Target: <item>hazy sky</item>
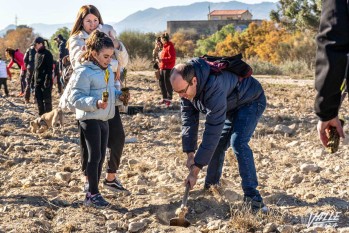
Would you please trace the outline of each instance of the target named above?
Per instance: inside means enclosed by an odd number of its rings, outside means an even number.
[[[151,7],[156,8],[160,8],[168,6],[181,5],[188,5],[195,2],[201,2],[205,1],[212,2],[227,2],[232,0],[176,0],[172,1],[168,0],[94,0],[87,1],[79,0],[8,0],[0,0],[0,30],[11,24],[15,24],[15,17],[17,14],[18,20],[18,25],[23,24],[44,23],[48,24],[73,23],[79,9],[82,5],[91,4],[96,6],[99,10],[102,16],[104,22],[116,22],[120,21],[129,15],[140,10],[144,10]],[[240,0],[240,2],[249,3],[259,3],[264,1],[262,0]],[[271,2],[277,2],[277,0],[264,0]]]

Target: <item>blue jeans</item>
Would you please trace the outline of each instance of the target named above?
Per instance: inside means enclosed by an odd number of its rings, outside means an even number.
[[[266,107],[266,98],[264,92],[258,99],[246,105],[242,106],[229,117],[225,122],[219,143],[211,160],[208,167],[205,183],[205,187],[209,187],[211,185],[219,184],[220,179],[222,174],[225,152],[229,147],[231,145],[237,158],[240,176],[242,180],[242,188],[245,196],[250,197],[257,201],[261,201],[262,199],[257,189],[258,184],[256,171],[254,162],[253,153],[248,144],[253,134],[259,120]]]

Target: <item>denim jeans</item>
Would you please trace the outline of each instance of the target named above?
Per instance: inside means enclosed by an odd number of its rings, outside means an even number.
[[[225,152],[229,147],[231,145],[237,158],[240,176],[242,180],[242,188],[245,196],[250,197],[257,201],[262,199],[257,189],[258,184],[256,171],[254,162],[253,153],[248,144],[253,134],[259,120],[266,107],[266,98],[264,92],[260,97],[252,102],[241,107],[236,111],[226,120],[220,139],[219,143],[209,164],[208,167],[205,183],[205,187],[209,187],[210,185],[219,184],[220,179],[222,174]]]

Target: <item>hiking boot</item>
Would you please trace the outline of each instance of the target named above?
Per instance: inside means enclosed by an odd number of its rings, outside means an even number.
[[[89,183],[86,181],[84,184],[83,188],[82,189],[84,193],[88,193],[89,191]]]
[[[84,202],[84,205],[87,206],[98,208],[104,208],[110,205],[110,203],[105,200],[100,193],[98,193],[92,196],[89,192],[86,195]]]
[[[105,179],[104,178],[103,184],[105,189],[106,188],[112,191],[117,192],[129,192],[128,190],[123,187],[120,181],[116,178],[114,180],[110,181],[109,181]]]
[[[255,199],[250,197],[244,196],[244,203],[251,208],[251,209],[253,213],[258,213],[256,212],[261,211],[263,213],[268,213],[268,207],[264,204],[262,200],[255,200]]]

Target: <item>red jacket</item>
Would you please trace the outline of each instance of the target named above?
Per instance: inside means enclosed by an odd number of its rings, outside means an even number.
[[[26,67],[24,63],[24,55],[18,50],[16,50],[14,54],[14,59],[11,59],[10,62],[7,67],[7,71],[10,72],[9,70],[13,65],[15,62],[20,66],[21,70],[22,71],[26,70]]]
[[[166,69],[171,69],[175,66],[176,56],[176,52],[174,46],[172,42],[168,42],[163,45],[163,48],[160,54],[160,68],[161,70]]]

